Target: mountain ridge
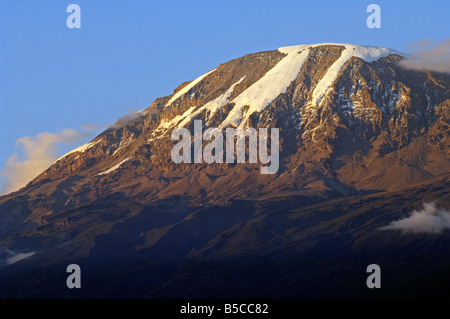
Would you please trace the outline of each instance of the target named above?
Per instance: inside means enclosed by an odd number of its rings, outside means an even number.
[[[271,288],[278,292],[272,296],[284,296],[277,283],[297,296],[334,297],[340,288],[326,288],[326,278],[349,284],[345,291],[346,296],[357,296],[360,291],[358,272],[365,262],[391,263],[396,272],[406,266],[405,273],[397,279],[390,275],[395,292],[387,291],[387,295],[402,295],[400,287],[414,276],[414,266],[430,279],[450,268],[448,236],[407,235],[403,237],[392,231],[379,232],[378,228],[407,214],[425,202],[436,202],[448,210],[450,162],[450,74],[408,70],[398,64],[407,57],[389,49],[341,44],[319,44],[285,47],[276,50],[253,53],[224,63],[191,81],[180,84],[171,95],[158,98],[147,108],[107,129],[88,143],[65,154],[25,187],[16,192],[0,197],[0,259],[10,251],[18,251],[30,257],[4,267],[0,282],[9,287],[23,276],[33,278],[35,290],[41,282],[30,274],[38,266],[47,279],[44,296],[54,296],[54,273],[61,264],[73,258],[91,268],[90,278],[98,278],[112,291],[104,293],[92,287],[89,296],[131,296],[170,297],[194,295],[203,298],[208,295],[208,283],[221,284],[234,277],[229,291],[216,288],[214,296],[221,297],[234,293],[238,296],[270,296]],[[261,163],[250,163],[247,145],[244,163],[174,163],[170,153],[176,142],[170,135],[178,127],[194,132],[194,120],[201,120],[202,129],[279,129],[279,170],[274,174],[260,174]],[[135,282],[148,280],[147,270],[161,277],[145,289]],[[105,269],[124,273],[113,280],[101,272]],[[337,266],[322,278],[317,269],[329,268],[328,264]],[[419,238],[422,242],[418,255],[413,255]],[[305,283],[301,278],[298,269],[305,269]],[[190,290],[183,282],[193,287],[196,280],[202,284]],[[263,283],[268,273],[271,281],[266,288]],[[127,286],[127,292],[116,290],[116,286]],[[8,288],[0,289],[0,295],[8,294]],[[340,279],[340,270],[350,276]],[[257,266],[261,272],[250,273]],[[421,295],[416,289],[411,295]],[[434,294],[429,286],[426,293]]]
[[[153,200],[183,192],[172,193],[166,189],[186,189],[191,182],[181,183],[180,179],[192,178],[185,171],[195,167],[205,171],[195,183],[205,184],[206,189],[223,178],[230,164],[202,166],[170,163],[169,155],[173,142],[168,139],[169,131],[176,127],[192,128],[192,118],[203,119],[206,127],[279,127],[281,131],[281,169],[272,188],[266,188],[271,193],[286,178],[293,189],[308,189],[308,184],[312,186],[311,193],[318,195],[329,190],[344,194],[353,192],[352,188],[365,191],[375,184],[371,181],[356,181],[353,175],[355,169],[362,176],[368,173],[368,164],[386,168],[386,163],[399,156],[399,147],[404,154],[406,165],[399,165],[405,176],[392,183],[377,170],[371,179],[380,179],[375,191],[387,190],[391,186],[399,187],[432,176],[434,172],[445,172],[449,159],[443,152],[432,152],[433,162],[422,158],[422,162],[411,157],[405,148],[427,150],[435,145],[428,140],[443,142],[440,149],[448,147],[448,140],[439,136],[440,132],[429,134],[428,129],[440,125],[444,129],[448,122],[445,116],[449,111],[450,96],[448,75],[404,70],[395,64],[403,58],[395,50],[342,44],[318,44],[283,47],[277,50],[254,53],[225,63],[176,89],[172,95],[156,99],[151,106],[139,113],[138,117],[118,127],[109,128],[88,143],[64,155],[26,187],[32,189],[74,174],[90,188],[89,197],[96,198],[104,193],[101,188],[94,186],[98,178],[110,178],[106,171],[116,174],[126,171],[131,175],[121,184],[128,184],[135,178],[155,184],[161,191]],[[248,164],[237,166],[249,184],[249,188],[272,182],[274,177],[249,177],[257,165]],[[269,85],[277,86],[279,82],[267,81],[274,75],[278,79],[285,77],[286,67],[291,73],[275,94],[269,89],[268,96],[279,94],[274,99],[263,96],[261,102],[244,96],[261,96]],[[424,88],[402,75],[406,73],[426,80]],[[229,119],[240,112],[243,121],[233,124]],[[304,176],[307,182],[300,186],[293,176]],[[425,91],[427,109],[420,105],[425,102],[419,91]],[[254,103],[244,115],[243,106]],[[223,196],[223,203],[234,196],[230,194]],[[331,71],[334,79],[323,81]],[[279,65],[288,58],[288,64]],[[341,168],[337,162],[345,162]],[[320,104],[315,103],[320,95]],[[417,178],[406,178],[408,174]]]

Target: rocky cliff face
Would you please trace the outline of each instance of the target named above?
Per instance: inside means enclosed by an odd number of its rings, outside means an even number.
[[[172,96],[159,98],[133,120],[125,120],[108,129],[88,144],[64,156],[22,190],[1,199],[2,207],[13,205],[20,212],[18,220],[28,215],[30,221],[41,223],[43,216],[74,208],[87,202],[118,194],[146,204],[176,195],[189,195],[193,204],[209,203],[222,204],[232,199],[253,199],[290,192],[328,197],[355,194],[362,191],[377,191],[397,189],[449,171],[448,140],[448,118],[450,99],[450,77],[445,74],[410,71],[401,68],[396,62],[404,58],[395,51],[336,44],[289,47],[278,50],[250,54],[223,64],[199,79],[179,85]],[[280,168],[275,175],[260,176],[258,168],[260,164],[173,164],[169,153],[175,142],[170,139],[170,134],[175,127],[193,128],[193,119],[202,119],[205,127],[243,127],[275,127],[280,129]],[[263,81],[278,71],[278,82]],[[25,199],[15,206],[19,198]],[[297,62],[303,54],[303,61]],[[118,165],[117,169],[108,171]]]
[[[135,220],[132,227],[143,228],[136,240],[140,243],[128,247],[130,251],[152,249],[178,222],[190,220],[192,211],[200,207],[236,207],[237,200],[267,203],[282,198],[290,198],[300,206],[338,198],[384,192],[400,192],[415,185],[446,185],[450,171],[449,125],[450,113],[450,74],[408,71],[397,64],[404,58],[400,53],[388,49],[339,44],[297,46],[250,54],[226,63],[192,81],[181,84],[171,96],[159,98],[132,119],[122,119],[88,143],[62,157],[23,189],[0,198],[0,235],[4,238],[1,242],[4,247],[16,246],[32,238],[40,248],[57,244],[67,256],[89,257],[102,236],[110,236],[119,221]],[[203,129],[215,126],[224,132],[226,128],[280,128],[280,166],[276,174],[260,175],[260,163],[221,163],[175,164],[171,158],[171,150],[175,143],[170,137],[174,128],[183,127],[193,132],[193,119],[202,119]],[[157,214],[159,222],[143,215],[152,206],[151,216]],[[228,232],[225,226],[216,235],[221,238]],[[233,226],[236,221],[226,220],[225,225]],[[251,211],[258,212],[260,208],[252,205]],[[325,203],[320,209],[326,211]],[[142,219],[143,225],[135,221]]]

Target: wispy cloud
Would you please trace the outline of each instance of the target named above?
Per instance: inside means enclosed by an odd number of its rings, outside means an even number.
[[[450,74],[450,38],[436,44],[436,41],[426,40],[419,41],[408,44],[407,47],[413,57],[402,61],[399,64],[408,69],[423,71],[445,72]]]
[[[0,267],[13,264],[17,262],[32,256],[37,252],[25,252],[27,253],[21,252],[17,252],[9,249],[5,249],[0,255]]]
[[[6,264],[9,265],[13,264],[21,260],[25,259],[34,255],[36,253],[34,252],[31,252],[27,253],[17,253],[10,257],[6,259]]]
[[[141,111],[138,112],[131,108],[128,108],[128,113],[125,115],[121,117],[113,124],[108,127],[113,129],[122,127],[129,123],[137,118],[142,115]]]
[[[0,195],[9,193],[18,190],[23,187],[29,182],[53,164],[61,155],[61,148],[70,146],[76,148],[82,141],[88,137],[93,137],[95,133],[104,129],[108,125],[88,124],[82,124],[81,130],[65,129],[57,133],[43,132],[31,137],[23,137],[16,140],[15,144],[17,151],[8,158],[4,167],[0,171]],[[113,129],[121,127],[140,116],[145,115],[144,110],[137,112],[129,108],[128,113],[120,118],[113,124],[108,127]]]
[[[19,189],[24,186],[30,181],[41,173],[46,169],[59,157],[58,152],[61,146],[67,145],[74,146],[85,138],[91,136],[93,132],[87,131],[82,132],[72,129],[65,129],[57,133],[43,132],[31,137],[23,137],[16,140],[15,144],[17,151],[8,158],[4,167],[0,172],[2,179],[0,182],[0,193],[6,194]]]
[[[404,233],[412,232],[413,233],[427,233],[436,234],[440,233],[446,229],[450,229],[450,211],[438,208],[435,203],[424,203],[423,208],[418,211],[414,210],[409,217],[395,221],[384,227],[380,228],[380,230],[403,230]]]

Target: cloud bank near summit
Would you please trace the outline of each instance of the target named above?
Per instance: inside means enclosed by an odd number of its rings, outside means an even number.
[[[411,43],[406,46],[412,55],[416,57],[401,61],[400,65],[407,69],[419,71],[429,71],[450,73],[450,38],[449,38],[437,44],[435,41],[429,40],[424,40]]]

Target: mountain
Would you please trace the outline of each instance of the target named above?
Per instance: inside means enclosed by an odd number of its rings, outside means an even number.
[[[252,297],[423,296],[448,295],[449,280],[440,280],[437,274],[450,274],[449,231],[434,235],[377,230],[419,208],[426,202],[435,202],[444,209],[449,209],[450,158],[449,154],[450,74],[407,70],[399,62],[409,57],[396,51],[384,48],[329,43],[283,47],[277,50],[254,53],[222,64],[192,81],[183,83],[169,96],[159,98],[135,116],[122,119],[88,143],[63,156],[24,188],[0,198],[0,261],[4,259],[0,280],[0,297],[222,297],[227,296]],[[224,134],[231,128],[258,132],[257,137],[265,142],[261,129],[279,129],[279,164],[274,174],[262,174],[263,162],[250,163],[251,145],[245,145],[245,163],[229,162],[174,163],[171,152],[178,142],[171,137],[176,128],[184,128],[194,136],[199,119],[202,132],[213,127]],[[378,292],[369,291],[365,285],[365,266],[378,262],[386,266],[391,288]],[[84,269],[86,289],[74,291],[65,288],[65,266],[76,262]],[[26,257],[14,263],[9,262],[12,254]],[[206,149],[209,142],[206,138],[198,146]],[[402,273],[396,277],[389,270]],[[94,288],[93,280],[102,284]]]

